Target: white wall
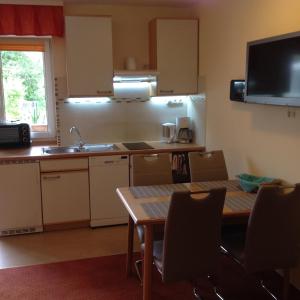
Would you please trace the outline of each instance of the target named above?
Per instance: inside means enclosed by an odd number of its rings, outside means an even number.
[[[246,49],[246,43],[249,41],[300,30],[300,20],[299,16],[300,6],[300,0],[253,0],[249,1],[233,0],[214,0],[202,5],[199,9],[200,23],[200,73],[205,79],[205,91],[207,102],[207,121],[206,142],[208,149],[223,149],[231,178],[242,172],[247,172],[259,175],[278,177],[293,182],[300,182],[300,161],[299,157],[300,141],[300,109],[296,108],[296,118],[287,118],[287,108],[281,107],[239,103],[229,101],[229,87],[231,79],[240,79],[245,77]],[[294,272],[294,281],[300,288],[300,270]]]

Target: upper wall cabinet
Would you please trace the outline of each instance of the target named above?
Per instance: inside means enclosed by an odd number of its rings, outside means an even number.
[[[113,94],[113,71],[112,36],[112,22],[111,17],[95,17],[68,16],[65,18],[66,34],[67,75],[68,89],[68,97],[90,97],[109,96]]]
[[[156,19],[150,22],[150,67],[157,70],[159,74],[158,78],[157,95],[178,95],[197,94],[198,90],[198,19]]]

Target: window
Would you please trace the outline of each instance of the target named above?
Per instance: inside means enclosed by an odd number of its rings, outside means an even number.
[[[0,87],[1,91],[0,96],[0,120],[8,122],[21,122],[30,124],[32,138],[53,138],[55,134],[54,103],[53,94],[53,83],[51,71],[50,48],[50,43],[49,39],[42,39],[38,38],[34,39],[10,39],[6,38],[5,40],[0,40]]]

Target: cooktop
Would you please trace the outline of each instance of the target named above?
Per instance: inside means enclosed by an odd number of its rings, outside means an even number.
[[[129,150],[139,150],[154,149],[153,147],[144,142],[132,142],[128,143],[123,143],[124,146]]]

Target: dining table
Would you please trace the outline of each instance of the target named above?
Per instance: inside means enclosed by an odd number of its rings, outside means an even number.
[[[223,211],[223,219],[225,223],[228,220],[238,220],[248,218],[256,200],[256,194],[243,191],[240,186],[238,180],[224,180],[222,181],[213,181],[201,182],[183,183],[159,185],[139,186],[121,187],[117,188],[117,193],[119,197],[129,214],[128,225],[128,241],[126,261],[126,273],[129,277],[132,273],[133,248],[134,234],[134,225],[143,225],[145,233],[144,244],[143,269],[143,300],[148,300],[152,299],[151,293],[152,279],[153,249],[153,227],[157,224],[164,224],[167,217],[172,193],[179,191],[189,191],[193,193],[193,197],[205,197],[212,188],[226,187],[226,196]]]

